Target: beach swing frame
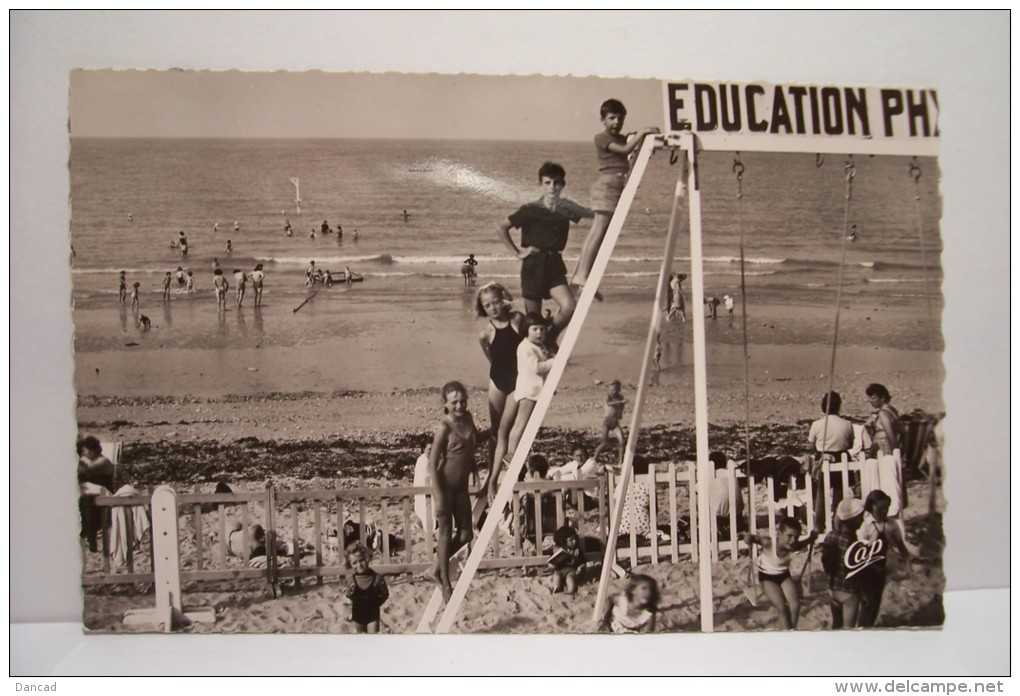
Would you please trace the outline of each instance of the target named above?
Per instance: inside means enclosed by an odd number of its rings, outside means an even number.
[[[930,139],[926,119],[922,138],[915,138],[911,114],[911,137],[895,136],[888,129],[892,116],[887,116],[887,138],[854,135],[793,137],[753,133],[694,132],[689,122],[678,120],[670,110],[682,103],[674,97],[688,86],[664,83],[666,122],[680,128],[665,134],[645,137],[572,318],[562,337],[560,350],[491,506],[501,511],[509,501],[513,487],[545,417],[621,233],[651,155],[657,151],[669,149],[671,162],[683,161],[674,194],[666,245],[620,479],[616,494],[593,617],[597,622],[605,603],[616,552],[616,540],[628,488],[656,342],[659,334],[678,228],[680,203],[688,199],[692,292],[693,356],[695,407],[697,521],[702,533],[698,535],[700,623],[702,632],[714,631],[711,518],[709,487],[714,473],[709,457],[706,353],[704,303],[701,197],[697,153],[707,151],[746,152],[777,152],[814,154],[819,162],[822,154],[867,155],[938,156],[938,128]],[[499,515],[490,514],[478,535],[451,596],[432,630],[436,633],[449,632],[492,537]],[[417,632],[429,632],[441,602],[437,588]],[[933,90],[930,95],[937,120],[937,103]]]

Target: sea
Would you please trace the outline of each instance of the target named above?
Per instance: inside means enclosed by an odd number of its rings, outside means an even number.
[[[269,139],[72,139],[70,162],[73,297],[77,309],[116,304],[117,274],[122,270],[147,293],[157,292],[163,273],[181,268],[193,271],[199,292],[210,293],[214,258],[227,273],[264,264],[267,292],[292,295],[295,306],[308,291],[303,282],[308,261],[336,273],[349,266],[374,290],[397,298],[455,290],[462,286],[460,267],[468,254],[475,254],[480,282],[499,281],[516,294],[519,289],[519,261],[507,254],[495,227],[522,204],[538,198],[537,170],[544,161],[560,162],[568,172],[564,196],[586,206],[597,171],[590,142]],[[924,313],[928,298],[941,306],[939,169],[935,159],[917,160],[922,175],[915,186],[908,157],[857,157],[847,212],[846,158],[831,155],[739,153],[744,170],[738,199],[733,153],[701,153],[697,166],[702,194],[706,293],[720,297],[739,292],[739,240],[744,233],[748,302],[821,305],[834,304],[843,236],[853,229],[853,239],[847,243],[843,293],[846,301],[899,306]],[[603,282],[604,291],[619,298],[648,291],[658,274],[679,167],[662,151],[651,160]],[[685,213],[673,269],[690,274],[689,240]],[[565,257],[570,266],[588,230],[587,220],[573,226]],[[190,250],[186,259],[172,244],[183,230]],[[333,229],[342,226],[343,236],[321,234],[323,220]],[[284,234],[288,219],[294,236]]]

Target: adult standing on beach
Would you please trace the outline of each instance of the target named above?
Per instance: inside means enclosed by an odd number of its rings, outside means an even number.
[[[102,448],[98,439],[93,436],[87,436],[81,440],[78,446],[79,457],[77,474],[80,490],[79,507],[82,525],[81,536],[87,540],[89,550],[95,553],[98,549],[97,539],[102,530],[104,514],[102,509],[94,505],[95,497],[102,494],[101,489],[106,489],[107,494],[112,494],[114,487],[114,464],[102,454]]]
[[[848,452],[854,444],[854,433],[852,424],[840,416],[841,398],[837,392],[828,392],[821,400],[822,417],[811,424],[808,436],[809,447],[816,456],[812,479],[815,485],[815,498],[814,503],[815,515],[814,526],[818,529],[826,529],[825,522],[831,511],[824,508],[824,493],[821,472],[821,462],[826,457],[831,461],[839,461],[844,453]],[[845,497],[841,478],[833,476],[830,481],[832,488],[831,506],[837,506]]]
[[[891,404],[891,396],[887,388],[881,384],[873,383],[868,385],[865,391],[868,400],[874,411],[866,424],[873,441],[876,455],[892,455],[894,450],[899,448],[902,438],[903,428],[898,411]]]
[[[891,405],[891,395],[883,384],[873,383],[866,387],[865,394],[874,411],[865,424],[865,430],[873,441],[871,457],[877,460],[880,486],[890,497],[892,501],[889,513],[893,518],[899,516],[901,508],[905,503],[902,475],[902,460],[894,455],[900,448],[903,435],[903,428],[898,411]]]

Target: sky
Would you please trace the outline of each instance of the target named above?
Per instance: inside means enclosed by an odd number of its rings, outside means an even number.
[[[653,80],[524,76],[457,75],[389,73],[153,71],[80,70],[71,72],[70,109],[71,135],[81,137],[391,138],[586,141],[601,129],[598,106],[609,97],[620,99],[628,108],[628,129],[663,125],[661,82]]]

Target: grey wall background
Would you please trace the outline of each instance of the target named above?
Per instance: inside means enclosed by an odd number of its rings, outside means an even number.
[[[68,233],[67,110],[69,71],[75,68],[171,68],[202,69],[459,72],[700,78],[742,81],[933,86],[939,90],[943,147],[944,238],[947,432],[949,461],[946,572],[950,590],[1009,587],[1009,471],[1009,16],[1005,13],[820,12],[816,13],[429,13],[425,12],[231,13],[12,12],[10,19],[10,126],[11,130],[10,305],[10,586],[12,622],[80,621],[81,605],[75,490],[71,473],[75,426]]]

